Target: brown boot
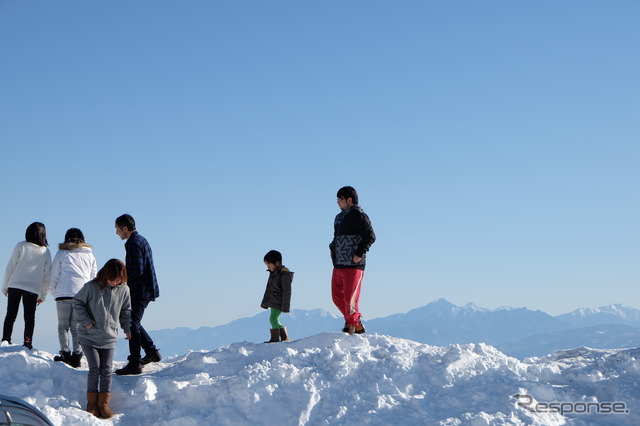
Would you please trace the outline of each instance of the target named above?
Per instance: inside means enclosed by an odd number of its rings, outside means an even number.
[[[98,407],[98,392],[87,392],[87,407],[86,411],[92,414],[97,417],[99,417],[100,413]]]
[[[265,341],[264,343],[268,343],[279,342],[280,340],[280,329],[270,329],[271,337],[269,341]]]
[[[289,342],[290,340],[288,336],[287,330],[286,327],[284,327],[279,329],[279,333],[280,341],[285,342]]]
[[[100,392],[98,396],[98,408],[102,417],[106,419],[113,417],[114,415],[109,406],[111,394],[110,393]]]

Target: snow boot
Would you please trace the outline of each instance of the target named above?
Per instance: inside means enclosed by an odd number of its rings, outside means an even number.
[[[286,327],[284,327],[279,329],[279,333],[280,341],[285,342],[289,342],[290,340],[288,336],[287,330]]]
[[[60,351],[60,355],[57,355],[53,357],[54,361],[59,362],[63,362],[68,364],[70,360],[71,356],[71,352],[67,351]]]
[[[108,419],[114,416],[114,414],[111,410],[109,406],[111,394],[107,392],[100,392],[98,395],[98,402],[97,406],[99,410],[101,415],[103,419]]]
[[[80,351],[80,353],[76,353],[74,352],[70,357],[69,361],[67,362],[71,367],[75,368],[79,368],[81,364],[81,360],[83,355]]]
[[[30,350],[32,350],[33,349],[32,340],[30,337],[25,337],[24,341],[23,346]]]
[[[280,330],[282,329],[270,329],[271,337],[269,341],[265,341],[264,343],[268,343],[279,342],[280,340]]]
[[[98,407],[98,392],[87,392],[87,407],[86,411],[92,414],[97,417],[99,417],[100,413]]]
[[[158,350],[154,350],[143,357],[140,362],[141,365],[145,365],[154,362],[159,362],[162,358]]]
[[[133,361],[130,359],[127,365],[124,367],[120,369],[115,370],[115,374],[118,375],[138,375],[142,373],[142,367],[139,360],[137,362]]]

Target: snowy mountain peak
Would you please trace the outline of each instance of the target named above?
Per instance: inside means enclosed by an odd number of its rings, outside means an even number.
[[[557,318],[567,321],[575,322],[578,321],[582,324],[587,325],[592,325],[596,323],[608,322],[614,324],[625,324],[638,327],[640,324],[640,310],[619,304],[611,304],[595,308],[580,308],[566,314],[560,315]]]
[[[457,309],[458,307],[447,300],[443,298],[438,299],[429,303],[422,308],[424,308],[434,312],[439,311],[451,311]]]

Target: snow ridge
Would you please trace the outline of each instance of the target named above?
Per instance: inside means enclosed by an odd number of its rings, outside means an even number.
[[[29,351],[17,345],[0,347],[0,391],[26,400],[41,409],[57,425],[117,424],[128,425],[156,424],[161,425],[309,425],[326,424],[345,425],[430,424],[453,425],[546,425],[581,424],[619,425],[640,423],[640,349],[599,350],[580,348],[522,361],[505,355],[487,344],[452,345],[445,347],[432,346],[384,335],[349,336],[342,333],[322,333],[289,343],[273,344],[236,343],[210,351],[192,352],[145,367],[145,375],[113,378],[112,407],[117,416],[109,421],[95,419],[82,410],[85,403],[86,363],[78,371],[53,360],[53,355],[42,351]],[[619,414],[535,412],[516,395],[526,395],[537,403],[621,402],[627,412]]]

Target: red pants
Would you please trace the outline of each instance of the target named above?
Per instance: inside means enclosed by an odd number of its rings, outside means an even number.
[[[334,303],[343,315],[348,325],[359,325],[361,315],[359,311],[359,301],[362,281],[364,274],[363,270],[352,268],[338,269],[334,268],[332,276],[332,298]]]

